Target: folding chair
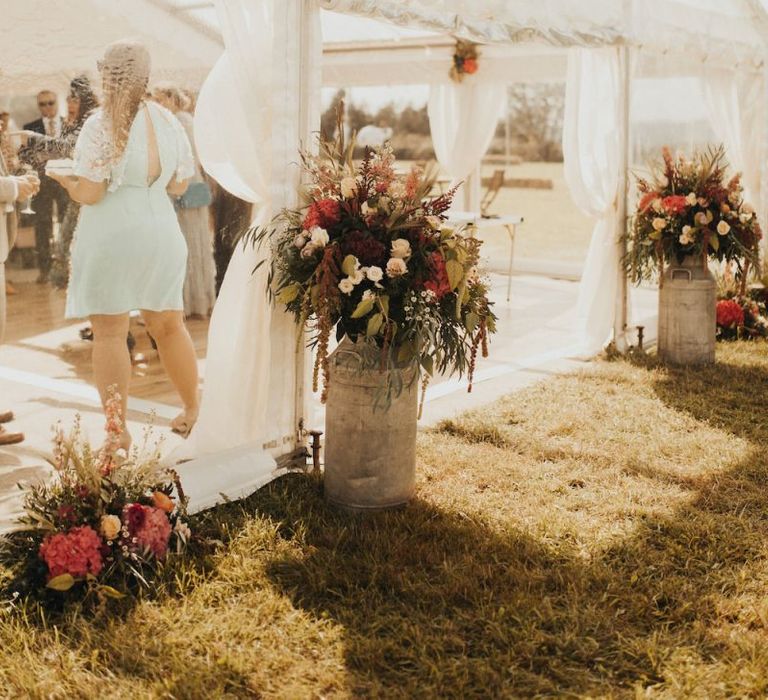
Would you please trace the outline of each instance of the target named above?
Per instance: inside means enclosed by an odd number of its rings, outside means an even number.
[[[491,178],[488,188],[483,196],[480,206],[481,214],[484,218],[490,218],[491,215],[488,214],[488,210],[504,184],[505,176],[505,169],[496,169]]]

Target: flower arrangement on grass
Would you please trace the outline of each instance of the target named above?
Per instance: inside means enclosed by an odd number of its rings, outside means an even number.
[[[477,72],[479,55],[477,45],[472,42],[458,39],[455,46],[453,57],[453,62],[450,71],[450,78],[456,82],[462,82],[465,75],[471,75]]]
[[[341,127],[336,142],[321,141],[319,155],[301,154],[308,181],[305,207],[282,211],[270,227],[249,231],[248,238],[256,244],[272,241],[270,288],[301,325],[310,327],[317,350],[313,387],[317,392],[322,374],[324,402],[328,381],[329,342],[334,327],[338,341],[345,337],[362,344],[373,364],[396,374],[404,369],[424,370],[423,388],[433,372],[467,372],[471,382],[479,350],[485,357],[489,335],[495,331],[496,318],[491,309],[487,283],[477,272],[481,241],[445,224],[445,212],[450,208],[454,190],[435,198],[428,197],[435,179],[416,166],[405,176],[396,176],[393,152],[389,145],[367,150],[361,164],[352,163],[353,142],[346,145]]]
[[[748,289],[743,279],[739,284],[727,265],[723,274],[718,277],[718,299],[716,307],[717,340],[748,340],[768,337],[768,292],[764,286],[760,285]]]
[[[721,146],[698,154],[690,160],[681,155],[675,159],[667,148],[663,149],[661,162],[652,163],[650,178],[638,178],[637,184],[640,197],[628,237],[628,253],[625,259],[626,269],[636,283],[664,270],[664,263],[674,261],[680,263],[688,256],[700,257],[704,266],[709,258],[735,263],[739,275],[746,276],[747,270],[758,262],[758,247],[762,232],[753,208],[745,201],[739,173],[726,181],[725,149]]]
[[[181,553],[190,539],[191,531],[184,521],[186,504],[176,473],[160,471],[158,451],[142,461],[135,450],[131,457],[116,449],[121,432],[120,396],[114,391],[107,402],[107,444],[99,451],[94,451],[82,436],[79,417],[68,437],[58,425],[54,434],[53,473],[51,482],[30,487],[24,498],[24,515],[19,520],[19,529],[5,538],[0,549],[0,559],[11,579],[7,587],[16,594],[38,597],[62,596],[83,598],[94,595],[101,604],[107,598],[122,598],[128,593],[151,588],[153,580],[170,558]],[[173,498],[174,489],[180,495],[178,504]]]
[[[749,296],[735,296],[729,298],[718,300],[716,309],[717,329],[717,338],[721,340],[748,340],[768,337],[768,311],[765,303]]]

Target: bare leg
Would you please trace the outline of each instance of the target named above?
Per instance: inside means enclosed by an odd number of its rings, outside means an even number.
[[[199,409],[197,358],[192,340],[185,325],[182,311],[168,311],[158,312],[142,310],[148,331],[157,344],[159,355],[165,369],[180,396],[185,410],[171,425],[174,429],[186,436],[196,421]]]
[[[127,449],[130,445],[131,439],[126,423],[127,403],[131,373],[131,363],[126,341],[129,325],[129,314],[119,314],[117,315],[94,315],[90,317],[93,333],[93,344],[92,359],[95,382],[104,407],[109,396],[109,390],[113,385],[121,396],[122,402],[121,414],[123,422],[123,433],[120,446]]]

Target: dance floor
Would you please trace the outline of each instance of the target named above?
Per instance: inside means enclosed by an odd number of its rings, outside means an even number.
[[[48,285],[38,285],[27,271],[10,270],[9,275],[18,293],[8,297],[8,321],[2,361],[3,366],[70,383],[91,385],[90,342],[81,340],[79,330],[89,325],[84,322],[74,322],[64,318],[65,293]],[[152,348],[148,337],[138,318],[133,318],[131,325],[136,342],[132,394],[136,398],[177,406],[178,402],[172,387],[161,368],[157,353]],[[208,320],[187,320],[200,361],[205,362]]]
[[[17,418],[8,428],[25,432],[27,439],[22,445],[0,448],[0,532],[8,528],[20,505],[16,483],[46,476],[49,468],[45,460],[50,448],[51,427],[59,420],[67,427],[79,413],[84,428],[96,444],[100,443],[103,420],[92,378],[90,359],[91,342],[80,340],[79,330],[88,324],[63,319],[64,293],[45,285],[37,285],[31,272],[11,269],[8,275],[18,293],[9,297],[9,320],[5,342],[0,348],[0,409],[13,408]],[[422,426],[428,425],[472,407],[482,405],[512,391],[557,373],[580,367],[584,362],[573,359],[576,354],[569,318],[578,289],[576,282],[526,275],[513,277],[511,302],[506,302],[506,276],[491,276],[499,330],[491,344],[491,356],[479,363],[473,392],[467,395],[465,378],[437,378],[429,388]],[[137,341],[128,417],[134,439],[140,438],[148,422],[153,424],[153,439],[162,438],[165,453],[181,441],[167,429],[168,422],[179,410],[179,401],[139,320],[132,320],[132,331]],[[204,379],[208,321],[190,320],[188,324],[197,349],[202,383]],[[309,427],[323,427],[323,410],[319,405]],[[655,302],[647,293],[639,301],[650,311]]]
[[[36,272],[10,269],[8,274],[17,293],[8,297],[8,320],[5,342],[0,348],[0,406],[14,411],[16,420],[6,426],[9,430],[25,432],[25,443],[0,449],[0,531],[7,529],[19,506],[17,483],[44,477],[49,469],[46,460],[50,450],[52,426],[59,421],[68,429],[77,413],[81,416],[83,429],[99,445],[104,422],[96,392],[93,387],[90,357],[91,343],[80,338],[80,330],[88,324],[64,319],[64,292],[34,282]],[[169,451],[181,440],[167,429],[168,421],[178,413],[180,404],[139,319],[132,319],[132,332],[136,340],[133,377],[128,417],[134,439],[141,438],[146,424],[151,421],[154,426],[151,440],[162,439],[164,451]],[[204,369],[208,322],[203,320],[189,320],[188,325],[194,340],[202,373]]]

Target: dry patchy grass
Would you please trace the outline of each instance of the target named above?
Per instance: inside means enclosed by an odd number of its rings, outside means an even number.
[[[90,621],[73,610],[52,621],[6,614],[0,618],[0,684],[7,696],[79,698],[318,697],[764,697],[768,692],[768,457],[768,344],[722,346],[716,368],[672,371],[652,364],[602,363],[581,374],[557,378],[422,434],[419,441],[420,485],[415,503],[403,511],[359,519],[325,507],[317,481],[301,475],[287,476],[240,504],[232,504],[200,517],[196,527],[222,544],[199,551],[158,600],[141,602],[112,618]]]

